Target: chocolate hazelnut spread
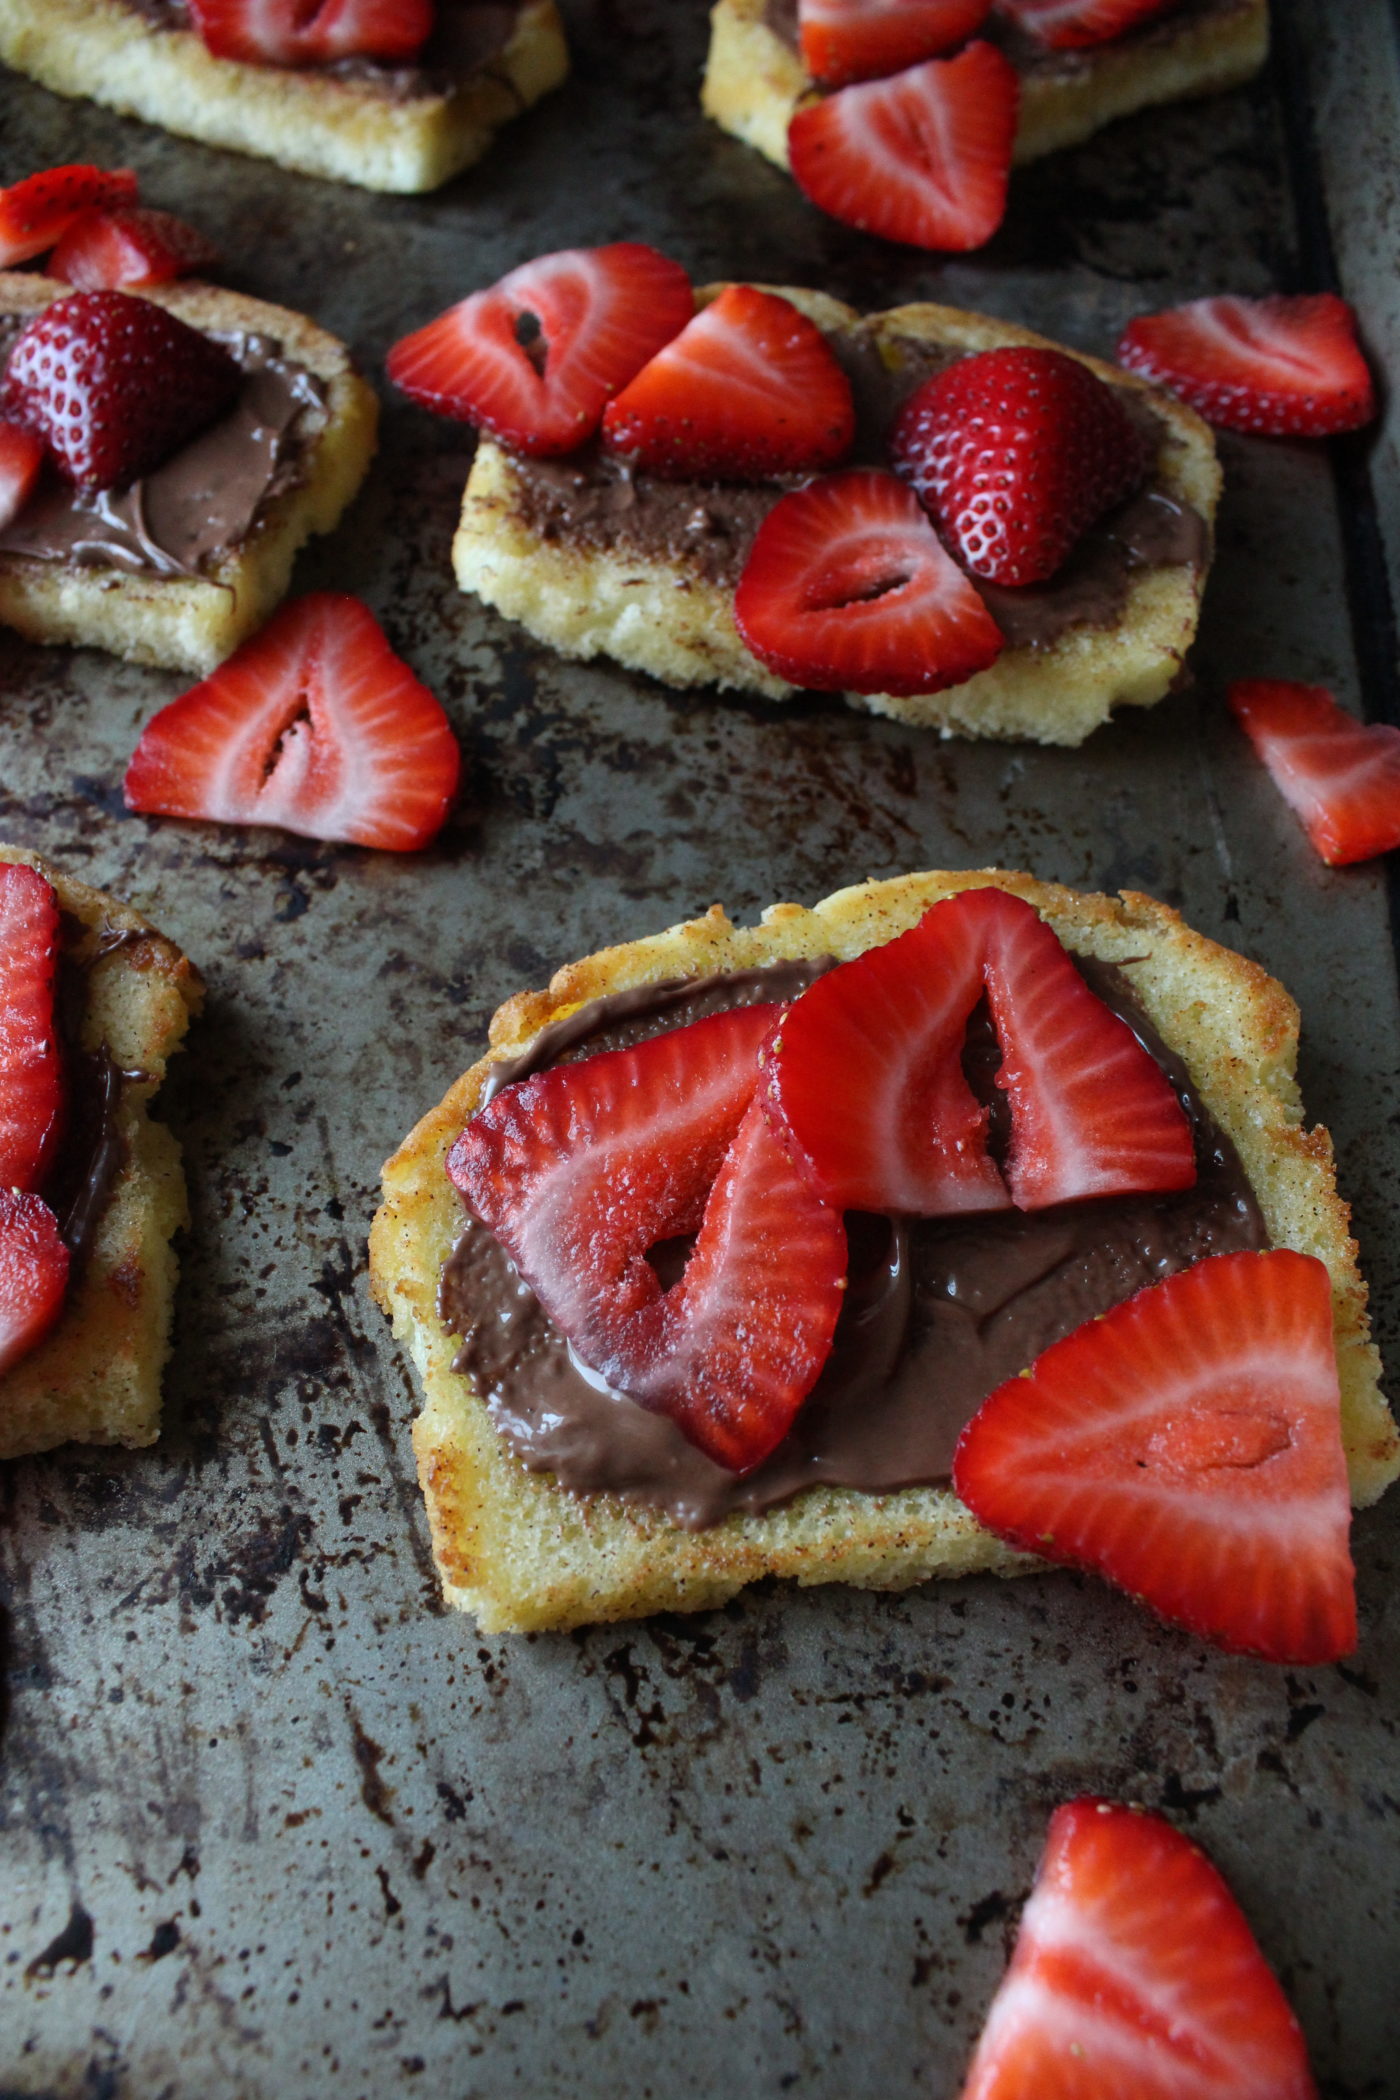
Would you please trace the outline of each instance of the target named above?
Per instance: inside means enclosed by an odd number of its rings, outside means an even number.
[[[88,927],[81,919],[64,912],[55,1006],[64,1070],[64,1125],[58,1149],[39,1192],[55,1214],[72,1260],[70,1280],[80,1274],[127,1153],[117,1120],[124,1082],[139,1083],[147,1075],[118,1067],[104,1042],[93,1052],[82,1047],[82,1022],[87,1001],[87,972],[104,956],[149,937],[145,929],[113,927],[104,922],[90,946]]]
[[[1109,40],[1105,45],[1063,50],[1048,47],[996,8],[976,33],[980,38],[998,44],[1021,75],[1074,81],[1089,71],[1099,50],[1148,51],[1174,44],[1186,29],[1208,19],[1243,12],[1250,0],[1176,0],[1162,14]],[[799,52],[798,0],[766,0],[763,19],[769,30],[794,52]]]
[[[1184,1066],[1151,1028],[1124,974],[1106,964],[1075,958],[1092,989],[1128,1023],[1171,1080],[1194,1131],[1199,1179],[1189,1191],[1097,1200],[1040,1211],[929,1221],[847,1215],[850,1281],[831,1356],[784,1443],[753,1473],[740,1479],[707,1459],[666,1419],[603,1387],[578,1359],[489,1232],[470,1219],[442,1273],[438,1310],[447,1330],[464,1338],[455,1367],[473,1378],[502,1437],[528,1468],[553,1473],[564,1488],[660,1507],[683,1528],[706,1529],[733,1512],[761,1512],[818,1483],[881,1492],[946,1480],[958,1434],[986,1395],[1060,1337],[1142,1288],[1210,1254],[1265,1246],[1264,1224],[1238,1157],[1192,1086]],[[560,1061],[641,1039],[735,1003],[788,999],[833,963],[829,960],[649,987],[594,1002],[538,1037],[520,1059],[496,1067],[498,1086]],[[993,1082],[1000,1054],[984,1008],[973,1016],[963,1063],[976,1093],[992,1107],[992,1148],[1005,1144],[1004,1094]]]

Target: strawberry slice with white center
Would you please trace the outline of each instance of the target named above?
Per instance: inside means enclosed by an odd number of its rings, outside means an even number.
[[[441,705],[393,651],[369,609],[354,597],[318,592],[287,606],[208,678],[157,713],[141,738],[124,780],[125,803],[133,810],[226,823],[267,824],[312,837],[399,851],[417,850],[440,830],[458,783],[461,754]]]
[[[183,275],[215,266],[220,259],[218,249],[202,232],[169,212],[138,207],[86,212],[68,228],[49,260],[46,274],[81,290],[140,288],[174,280]]]
[[[798,0],[801,57],[808,74],[825,85],[836,87],[897,72],[914,64],[950,52],[979,28],[990,10],[991,0]]]
[[[960,684],[995,661],[1003,645],[1000,631],[968,579],[946,552],[913,493],[883,470],[854,469],[813,483],[780,499],[759,528],[734,597],[735,622],[746,647],[764,664],[795,685],[816,689],[907,695],[936,692]]]
[[[842,1299],[846,1263],[844,1226],[792,1166],[755,1099],[758,1052],[780,1008],[745,1007],[509,1085],[467,1126],[447,1157],[448,1172],[473,1214],[494,1234],[585,1364],[615,1390],[668,1417],[707,1455],[735,1472],[749,1471],[779,1443],[826,1360]],[[665,1290],[647,1255],[666,1240],[698,1234],[680,1279]]]
[[[1303,2036],[1284,1994],[1220,1873],[1197,1847],[1156,1814],[1084,1796],[1055,1810],[1034,1888],[1023,1911],[1012,1960],[993,2002],[959,2100],[1247,2100],[1317,2100]]]
[[[69,164],[35,174],[0,190],[0,268],[7,268],[50,250],[79,215],[92,208],[134,202],[137,194],[137,176],[130,170],[107,171],[88,164]]]
[[[617,243],[598,248],[558,251],[520,266],[489,289],[473,294],[392,347],[385,362],[389,378],[407,397],[439,414],[476,424],[519,451],[534,456],[565,453],[584,443],[598,427],[605,406],[695,315],[693,290],[682,268],[643,243]]]
[[[37,1189],[59,1136],[63,1107],[62,1057],[55,1022],[55,991],[60,939],[59,908],[55,891],[38,871],[24,863],[0,863],[0,1188],[27,1191]]]
[[[1132,320],[1120,339],[1116,355],[1123,366],[1169,389],[1216,427],[1269,435],[1322,436],[1360,428],[1376,416],[1375,384],[1358,342],[1352,309],[1334,294],[1248,298],[1229,296],[1207,298]]]
[[[8,526],[20,513],[32,492],[45,456],[44,442],[37,433],[15,423],[0,420],[0,531]]]
[[[434,0],[188,0],[195,27],[212,55],[252,63],[292,67],[323,64],[358,56],[405,63],[416,57],[433,28]]]
[[[798,110],[789,122],[788,145],[792,175],[812,203],[838,221],[884,238],[928,249],[959,252],[977,248],[990,239],[1004,217],[1019,99],[1018,75],[1005,57],[988,42],[976,41],[952,59],[927,61],[886,79],[849,86]]]
[[[728,287],[663,348],[606,407],[602,422],[606,448],[631,457],[646,471],[664,477],[750,479],[816,470],[833,465],[848,452],[856,430],[851,384],[816,326],[786,298],[744,284]]]
[[[69,1251],[61,1238],[54,1214],[38,1195],[0,1186],[0,1375],[7,1371],[42,1340],[62,1312],[70,1264]]]
[[[1095,1570],[1166,1619],[1229,1651],[1300,1665],[1330,1662],[1353,1651],[1357,1635],[1347,1470],[1342,1444],[1329,1272],[1314,1257],[1277,1249],[1209,1257],[1134,1296],[1048,1348],[1026,1375],[1010,1380],[990,1395],[960,1438],[953,1473],[955,1489],[980,1522],[1006,1540],[1051,1560]]]
[[[1053,932],[1022,899],[993,886],[966,890],[933,906],[914,929],[825,975],[794,1003],[767,1054],[767,1104],[778,1128],[827,1200],[840,1208],[929,1216],[1016,1206],[1026,1211],[1090,1197],[1191,1186],[1196,1172],[1190,1125],[1167,1079],[1127,1025],[1093,994]],[[1003,1176],[987,1153],[987,1117],[962,1072],[967,1022],[985,990],[1003,1056],[995,1081],[1008,1094],[1012,1138]]]
[[[1085,48],[1111,41],[1152,20],[1177,4],[1177,0],[996,0],[998,13],[1050,49]]]
[[[1346,712],[1326,688],[1279,680],[1242,680],[1229,685],[1228,702],[1283,798],[1299,817],[1313,846],[1328,865],[1347,865],[1400,846],[1400,729],[1384,724],[1364,724]]]

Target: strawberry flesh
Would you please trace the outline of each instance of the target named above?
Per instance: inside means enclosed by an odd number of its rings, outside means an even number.
[[[1050,49],[1087,48],[1116,39],[1174,7],[1177,0],[997,0],[998,13]]]
[[[91,208],[133,203],[137,194],[137,176],[130,170],[107,171],[87,164],[70,164],[35,174],[0,191],[0,268],[7,268],[51,249],[75,219]]]
[[[979,28],[990,10],[991,0],[798,0],[801,59],[810,76],[831,88],[893,73],[954,49]]]
[[[144,812],[232,823],[272,824],[303,835],[397,851],[417,850],[440,830],[458,783],[461,755],[442,707],[393,651],[369,609],[353,597],[319,592],[288,605],[206,680],[162,709],[145,728],[123,783],[127,807]]]
[[[53,888],[35,869],[23,863],[0,863],[0,1189],[31,1191],[38,1190],[60,1134],[63,1110],[63,1066],[55,1019],[55,995],[60,939],[59,906]]]
[[[1002,1538],[1051,1560],[1094,1569],[1159,1614],[1227,1650],[1300,1665],[1329,1662],[1351,1652],[1357,1639],[1354,1576],[1348,1545],[1350,1511],[1328,1270],[1313,1257],[1279,1249],[1212,1256],[1141,1292],[1049,1348],[1029,1372],[992,1393],[959,1439],[953,1474],[956,1491],[978,1519]]]
[[[141,288],[169,281],[217,265],[220,252],[202,232],[169,212],[137,207],[85,212],[64,234],[48,263],[48,275],[82,290]]]
[[[1228,296],[1209,298],[1133,320],[1120,338],[1116,356],[1125,367],[1171,390],[1216,427],[1272,435],[1322,436],[1361,428],[1377,414],[1374,382],[1357,340],[1353,312],[1341,298],[1325,294],[1248,299]]]
[[[42,1341],[63,1309],[70,1263],[69,1252],[60,1235],[56,1217],[39,1196],[0,1185],[0,1376]]]
[[[1384,724],[1364,724],[1344,711],[1326,688],[1278,680],[1242,680],[1228,687],[1228,702],[1285,801],[1300,819],[1315,849],[1329,865],[1345,865],[1369,858],[1400,846],[1400,729]]]
[[[0,531],[4,530],[20,513],[32,493],[45,457],[44,441],[34,432],[16,423],[0,421]]]
[[[702,310],[608,403],[603,416],[603,444],[651,473],[668,478],[759,478],[819,470],[838,462],[849,449],[856,429],[851,384],[818,329],[788,299],[745,285],[733,285]]]
[[[188,0],[195,27],[212,55],[247,62],[291,67],[325,64],[359,56],[402,64],[415,58],[432,31],[434,16],[434,0]]]

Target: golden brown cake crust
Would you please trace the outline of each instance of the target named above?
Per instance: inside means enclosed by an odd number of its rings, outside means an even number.
[[[459,1203],[442,1167],[446,1150],[475,1108],[490,1064],[523,1048],[545,1025],[599,995],[637,985],[825,953],[845,960],[908,929],[932,903],[961,889],[993,882],[1029,900],[1071,950],[1117,963],[1241,1156],[1273,1242],[1319,1256],[1331,1272],[1345,1445],[1354,1501],[1369,1504],[1400,1471],[1400,1440],[1382,1394],[1347,1207],[1337,1194],[1327,1131],[1305,1129],[1295,1075],[1299,1013],[1286,991],[1257,965],[1192,931],[1174,911],[1140,894],[1089,895],[997,870],[913,875],[844,889],[813,908],[775,904],[756,927],[735,927],[718,906],[701,918],[568,964],[545,991],[516,994],[493,1018],[490,1050],[416,1127],[384,1169],[384,1202],[371,1231],[371,1286],[422,1376],[426,1401],[413,1433],[445,1597],[476,1615],[484,1631],[545,1629],[714,1605],[763,1575],[882,1588],[987,1569],[1018,1573],[1036,1565],[984,1533],[948,1488],[914,1488],[883,1495],[820,1486],[761,1516],[736,1515],[700,1534],[607,1495],[577,1496],[526,1470],[503,1445],[470,1381],[451,1369],[457,1345],[436,1316],[438,1275],[459,1229]]]
[[[169,1242],[188,1217],[178,1145],[164,1126],[151,1121],[146,1111],[204,995],[200,975],[179,949],[130,906],[59,871],[35,853],[0,844],[0,862],[28,862],[52,883],[63,911],[82,923],[83,938],[66,952],[85,977],[80,1043],[90,1053],[104,1046],[121,1070],[142,1075],[123,1083],[116,1122],[125,1157],[95,1233],[91,1253],[57,1325],[41,1344],[0,1377],[0,1459],[41,1451],[69,1441],[136,1446],[154,1442],[160,1419],[161,1373],[166,1359],[177,1264]]]

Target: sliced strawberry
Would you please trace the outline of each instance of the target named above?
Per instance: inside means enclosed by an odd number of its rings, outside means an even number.
[[[734,614],[741,638],[760,661],[794,684],[811,688],[902,695],[936,692],[964,681],[996,660],[1002,645],[1001,633],[970,583],[946,553],[914,496],[893,475],[861,468],[823,479],[781,498],[761,524],[735,593]]]
[[[1014,345],[966,357],[926,381],[904,405],[891,436],[892,465],[914,487],[954,552],[973,574],[1000,584],[1018,586],[1044,581],[1057,572],[1085,530],[1139,486],[1149,466],[1148,447],[1110,388],[1077,359],[1056,350]]]
[[[125,486],[166,459],[228,408],[241,384],[240,368],[228,350],[150,301],[119,291],[80,292],[51,303],[23,330],[10,355],[0,405],[7,417],[39,432],[62,475],[85,490]]]
[[[47,264],[49,275],[83,290],[147,287],[217,265],[220,251],[202,232],[169,212],[133,207],[86,212],[67,229]]]
[[[74,220],[88,209],[134,202],[137,194],[137,176],[130,170],[107,171],[87,164],[71,164],[40,172],[0,190],[0,269],[39,255],[53,247]]]
[[[780,1009],[760,1005],[736,1010],[509,1085],[469,1124],[448,1155],[448,1172],[474,1214],[491,1230],[579,1355],[610,1387],[675,1420],[686,1436],[722,1466],[747,1472],[781,1440],[829,1353],[845,1275],[845,1235],[840,1218],[816,1197],[773,1137],[756,1095],[758,1051]],[[665,1291],[647,1256],[663,1240],[699,1234],[681,1278]]]
[[[37,1190],[59,1135],[63,1104],[62,1057],[55,1024],[55,987],[60,938],[59,906],[52,886],[34,868],[22,863],[0,863],[0,1190]]]
[[[1024,1908],[1012,1960],[991,2007],[959,2100],[1246,2100],[1317,2100],[1301,2030],[1244,1917],[1216,1868],[1195,1845],[1154,1814],[1085,1796],[1055,1810],[1034,1888]]]
[[[1284,799],[1299,817],[1314,847],[1329,865],[1344,865],[1366,859],[1400,846],[1400,730],[1385,724],[1366,725],[1344,711],[1326,688],[1278,680],[1242,680],[1228,687],[1228,702]]]
[[[425,845],[442,826],[459,780],[460,752],[441,705],[394,653],[369,609],[354,597],[319,592],[288,605],[211,676],[157,713],[140,739],[123,784],[129,809],[230,823],[268,824],[313,837],[407,852]]]
[[[1094,1569],[1160,1614],[1228,1650],[1301,1665],[1328,1662],[1352,1651],[1356,1640],[1354,1580],[1348,1545],[1349,1508],[1328,1270],[1313,1257],[1278,1250],[1212,1256],[1146,1289],[1044,1351],[1029,1374],[1010,1380],[988,1398],[959,1441],[953,1476],[958,1495],[989,1530],[1049,1559]]]
[[[892,73],[951,51],[978,29],[990,10],[991,0],[798,0],[801,58],[809,75],[833,88]]]
[[[321,64],[358,56],[390,61],[410,61],[416,56],[433,28],[434,0],[188,0],[193,21],[207,48],[216,56],[248,62],[291,67]]]
[[[62,1311],[69,1270],[69,1251],[60,1236],[55,1215],[37,1195],[0,1186],[0,1375],[8,1370],[42,1340]]]
[[[665,477],[753,479],[818,470],[841,460],[854,439],[855,415],[850,382],[818,329],[787,299],[749,286],[729,286],[653,357],[603,412],[603,438],[609,450],[631,456],[645,471]]]
[[[1168,1080],[1125,1023],[1093,994],[1054,934],[1022,899],[991,886],[967,890],[932,907],[914,929],[825,975],[792,1006],[767,1055],[767,1103],[775,1122],[828,1201],[841,1208],[929,1215],[1017,1206],[1026,1211],[1095,1196],[1191,1186],[1196,1172],[1190,1126]],[[1011,1142],[1003,1179],[987,1152],[987,1112],[973,1096],[961,1066],[967,1022],[985,989],[1003,1058],[996,1079],[1010,1101]]]
[[[1115,39],[1169,10],[1178,0],[997,0],[997,12],[1051,49],[1085,48]]]
[[[1351,307],[1332,294],[1255,298],[1211,297],[1133,320],[1118,341],[1117,358],[1125,367],[1170,389],[1217,427],[1257,433],[1320,436],[1359,428],[1376,416],[1375,386],[1357,340]]]
[[[608,400],[631,380],[694,316],[694,297],[686,272],[657,251],[639,243],[618,243],[596,249],[562,251],[538,258],[513,271],[492,288],[474,294],[392,347],[386,361],[389,377],[410,399],[438,413],[478,424],[525,454],[540,455],[570,452],[594,434]]]
[[[795,112],[788,128],[788,149],[793,177],[812,202],[835,219],[887,239],[929,249],[963,251],[981,246],[996,231],[1004,215],[1019,97],[1018,76],[1008,60],[989,43],[978,40],[950,60],[932,60],[885,79],[844,88]]]
[[[44,459],[45,446],[38,434],[16,423],[0,421],[0,530],[4,530],[19,514],[31,494]]]

